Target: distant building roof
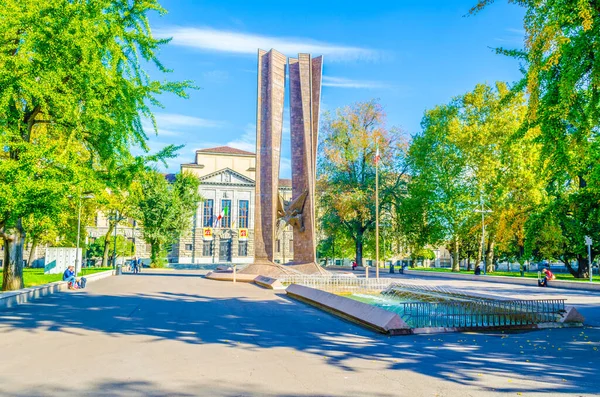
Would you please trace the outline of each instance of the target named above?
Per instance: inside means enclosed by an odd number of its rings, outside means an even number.
[[[208,153],[223,154],[240,155],[253,156],[256,154],[255,153],[239,149],[226,146],[221,146],[219,147],[203,149],[200,149],[195,152],[200,153]]]
[[[290,179],[279,179],[279,186],[282,187],[292,187],[292,180]]]
[[[170,183],[171,183],[175,182],[176,178],[176,174],[171,173],[169,174],[163,174],[166,180]]]

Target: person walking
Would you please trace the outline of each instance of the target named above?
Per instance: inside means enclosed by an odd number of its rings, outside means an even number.
[[[137,257],[134,256],[132,260],[131,261],[131,265],[133,273],[136,274],[138,273],[138,270]]]

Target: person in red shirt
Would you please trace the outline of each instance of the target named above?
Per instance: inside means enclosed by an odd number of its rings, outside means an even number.
[[[548,281],[556,279],[552,272],[548,269],[543,269],[542,272],[544,277],[540,280],[538,278],[538,286],[543,287],[547,287],[547,285]]]

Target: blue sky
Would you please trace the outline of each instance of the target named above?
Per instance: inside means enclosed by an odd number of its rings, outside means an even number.
[[[351,2],[347,1],[238,1],[163,0],[162,5],[169,11],[165,16],[151,15],[151,25],[156,36],[173,38],[172,42],[161,50],[160,57],[166,66],[174,70],[169,79],[192,80],[202,89],[191,92],[188,100],[165,95],[161,98],[166,108],[156,110],[159,134],[150,133],[150,147],[156,150],[170,143],[185,144],[178,158],[169,162],[168,171],[177,172],[181,163],[191,162],[197,149],[223,145],[254,151],[256,110],[257,48],[274,48],[291,57],[302,51],[324,56],[322,110],[329,111],[356,102],[378,98],[387,112],[389,126],[401,127],[408,135],[418,132],[424,111],[470,90],[479,82],[514,81],[520,77],[518,61],[493,53],[492,47],[520,48],[523,44],[523,8],[500,1],[475,16],[465,16],[476,0]],[[281,176],[290,178],[289,119],[287,108],[284,123]]]

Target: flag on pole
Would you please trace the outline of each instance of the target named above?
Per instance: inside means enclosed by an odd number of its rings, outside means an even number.
[[[215,223],[214,227],[218,227],[216,226],[221,223],[222,218],[228,215],[229,209],[228,207],[224,207],[221,212],[217,218],[215,222]]]
[[[376,165],[380,160],[381,158],[380,155],[379,149],[378,145],[376,149],[375,161]]]

